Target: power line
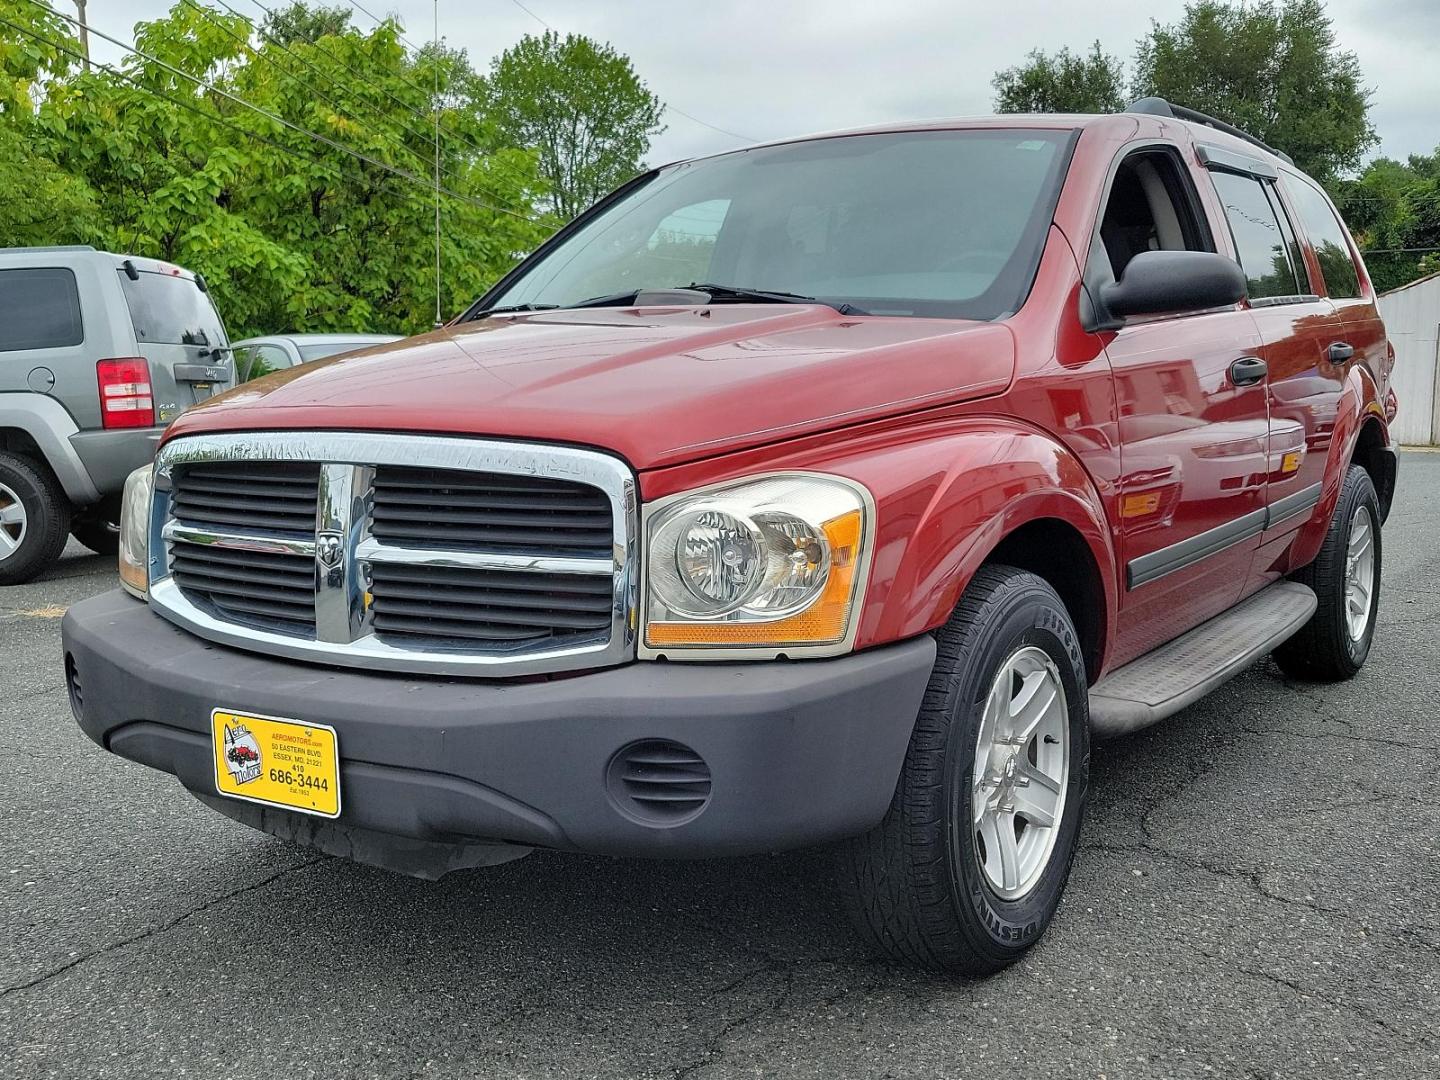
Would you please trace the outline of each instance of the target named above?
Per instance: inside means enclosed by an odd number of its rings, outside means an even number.
[[[366,134],[387,140],[403,151],[419,156],[417,152],[406,146],[402,138],[367,127],[355,111],[348,111],[336,101],[283,67],[274,57],[251,46],[247,40],[242,40],[215,17],[215,13],[192,0],[183,1],[234,40],[238,40],[255,58],[272,66],[288,79],[305,88],[335,109],[338,114],[351,120]],[[244,20],[263,39],[288,56],[305,64],[342,92],[347,92],[353,100],[359,100],[355,92],[333,76],[290,51],[224,0],[215,0],[237,17]],[[399,120],[400,129],[427,145],[434,141],[434,136],[423,133]],[[463,178],[461,174],[450,168],[441,168],[445,175],[458,180]]]
[[[254,48],[247,39],[229,29],[213,11],[192,0],[182,0],[185,4],[244,48],[256,59],[275,68],[287,79],[303,87],[309,92],[336,110],[337,114],[350,119],[367,134],[387,139],[403,150],[408,150],[401,139],[367,128],[360,118],[318,88],[303,81],[299,76],[288,70],[269,54]],[[254,28],[252,23],[222,0],[217,0],[238,18],[245,19],[246,24]],[[402,129],[415,133],[402,124]],[[429,138],[424,136],[424,141],[429,142]]]
[[[91,65],[127,82],[145,94],[192,113],[210,122],[265,145],[289,157],[311,164],[323,164],[323,159],[307,156],[261,133],[242,127],[198,106],[193,102],[171,96],[149,86],[137,77],[106,63],[93,60]],[[51,40],[0,15],[0,24],[5,25],[30,38],[76,59],[85,60],[83,53]],[[468,202],[477,202],[470,198],[446,191],[452,197]],[[484,209],[496,209],[487,204],[479,203]],[[406,190],[406,197],[416,197]]]
[[[432,186],[430,182],[410,171],[387,163],[321,134],[313,132],[278,115],[253,104],[241,97],[189,73],[141,50],[132,43],[127,43],[92,27],[86,26],[77,19],[51,8],[40,0],[29,1],[78,27],[84,26],[91,33],[147,61],[295,132],[381,170],[427,188]],[[449,196],[507,215],[532,222],[538,219],[479,199],[442,188]]]
[[[426,125],[430,124],[431,118],[413,106],[397,97],[382,85],[376,84],[375,88],[397,106],[410,112]],[[333,78],[319,68],[257,28],[258,32],[283,52],[325,77]],[[343,59],[314,42],[311,47],[353,75],[363,80],[363,76],[345,63]],[[457,131],[442,128],[443,133],[465,144],[482,156],[487,154],[486,150],[467,136]],[[400,73],[396,73],[396,78],[417,93],[429,97],[431,92],[421,87]],[[278,17],[274,9],[259,0],[249,1],[273,19]],[[233,11],[225,0],[217,0]]]
[[[744,142],[753,143],[760,141],[754,138],[729,130],[708,122],[671,104],[665,103],[664,108],[690,120],[695,123],[730,137],[739,139]],[[560,33],[557,29],[519,0],[510,0],[514,5],[545,28],[555,33]]]

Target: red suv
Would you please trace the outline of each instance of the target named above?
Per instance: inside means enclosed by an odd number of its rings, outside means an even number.
[[[862,930],[890,954],[950,972],[986,973],[1013,961],[1045,931],[1065,886],[1086,801],[1090,742],[1173,714],[1266,652],[1297,678],[1346,679],[1367,659],[1378,607],[1382,526],[1396,481],[1390,351],[1365,268],[1327,196],[1281,154],[1209,118],[1147,98],[1119,116],[1027,116],[903,125],[761,146],[640,175],[557,234],[446,330],[259,380],[190,410],[169,429],[154,467],[130,478],[117,591],[74,606],[63,624],[71,703],[84,732],[109,751],[175,774],[190,792],[233,819],[322,850],[426,877],[520,857],[534,848],[652,857],[732,856],[837,841],[839,873]]]

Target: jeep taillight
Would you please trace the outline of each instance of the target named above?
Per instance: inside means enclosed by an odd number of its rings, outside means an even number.
[[[102,426],[107,429],[115,428],[148,427],[154,425],[154,404],[148,362],[143,358],[101,359],[96,366],[100,399]]]

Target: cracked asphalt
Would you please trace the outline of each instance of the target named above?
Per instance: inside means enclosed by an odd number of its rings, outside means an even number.
[[[1382,612],[1371,662],[1355,681],[1337,686],[1287,684],[1267,660],[1166,724],[1095,750],[1091,809],[1065,903],[1045,942],[1017,967],[986,982],[955,984],[870,959],[852,940],[830,895],[824,852],[684,865],[545,855],[424,884],[290,848],[207,810],[166,777],[102,753],[74,727],[61,683],[58,616],[69,603],[112,586],[111,562],[74,549],[48,580],[0,591],[0,1070],[5,1077],[818,1077],[1229,1077],[1440,1077],[1440,454],[1405,453],[1397,505],[1386,528]]]

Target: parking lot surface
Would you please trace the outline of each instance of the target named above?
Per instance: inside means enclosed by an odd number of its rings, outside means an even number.
[[[852,939],[831,896],[824,852],[684,865],[545,855],[424,884],[289,847],[210,812],[167,777],[105,754],[75,728],[62,684],[58,618],[69,603],[113,586],[112,562],[74,549],[49,578],[0,595],[0,1076],[335,1077],[1106,1077],[1440,1077],[1440,454],[1402,454],[1400,494],[1385,533],[1382,611],[1373,654],[1359,678],[1339,686],[1291,684],[1267,661],[1162,726],[1095,749],[1091,808],[1067,897],[1045,942],[1017,967],[984,983],[953,983],[870,959]]]

